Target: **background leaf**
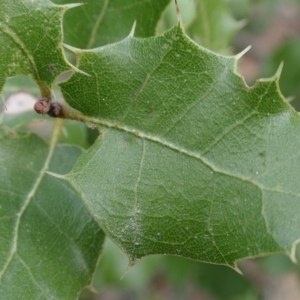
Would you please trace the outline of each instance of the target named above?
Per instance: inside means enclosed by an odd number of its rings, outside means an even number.
[[[294,244],[299,238],[299,187],[297,175],[300,166],[297,154],[299,146],[299,116],[283,99],[278,90],[278,80],[261,80],[250,90],[235,72],[236,58],[217,55],[195,45],[177,26],[162,36],[146,39],[127,38],[122,42],[90,51],[78,51],[81,70],[92,73],[91,77],[76,73],[66,82],[61,84],[63,95],[70,105],[91,117],[86,119],[102,125],[102,136],[91,149],[81,156],[71,173],[66,177],[82,194],[87,205],[106,233],[134,260],[149,254],[173,254],[204,261],[234,266],[238,259],[263,255],[275,252],[291,252]]]
[[[12,95],[16,93],[21,92],[27,93],[37,98],[40,96],[40,93],[38,85],[29,77],[24,75],[20,75],[12,77],[11,77],[6,80],[2,93],[5,99],[9,98]]]
[[[71,146],[57,146],[53,154],[54,147],[50,147],[34,134],[2,134],[0,141],[0,237],[0,293],[7,299],[75,299],[82,288],[90,283],[105,235],[86,210],[79,196],[69,184],[45,173],[48,163],[50,163],[49,170],[58,173],[64,173],[69,171],[78,157],[82,152],[79,148]]]
[[[61,48],[62,36],[62,30],[61,26],[63,13],[67,10],[68,6],[58,6],[47,0],[38,1],[25,0],[21,1],[17,0],[3,0],[0,4],[0,44],[2,45],[0,51],[1,60],[0,65],[0,92],[7,78],[13,76],[21,74],[30,75],[39,84],[42,91],[49,94],[48,90],[56,77],[63,72],[71,68],[65,59]]]
[[[175,256],[156,255],[145,257],[120,280],[128,263],[128,259],[124,253],[114,244],[108,239],[106,239],[101,256],[99,267],[94,277],[94,287],[97,288],[101,299],[107,299],[111,298],[118,299],[125,297],[136,300],[141,299],[191,299],[194,297],[203,298],[203,294],[207,295],[210,294],[210,299],[239,299],[244,300],[249,299],[253,300],[258,298],[256,289],[250,283],[248,278],[227,267],[220,265],[208,264],[185,259],[181,257]],[[250,294],[248,298],[244,297],[246,293]],[[91,297],[87,299],[98,299],[95,297]],[[296,267],[290,262],[294,268]],[[286,256],[283,257],[288,260]]]
[[[195,41],[201,45],[207,48],[220,53],[230,53],[230,48],[232,39],[238,30],[243,26],[244,22],[239,22],[235,21],[228,8],[228,4],[223,0],[196,0],[196,16],[192,23],[188,25],[187,31],[188,35]]]
[[[184,27],[191,38],[200,45],[216,52],[226,54],[231,53],[232,40],[235,35],[244,25],[246,21],[236,21],[229,8],[230,2],[223,0],[178,0],[178,3]],[[176,25],[178,18],[175,10],[173,1],[171,1],[163,15],[163,16],[158,25],[158,32],[162,33]],[[237,7],[235,3],[233,7]],[[241,4],[242,0],[238,2]]]
[[[273,54],[265,61],[262,73],[264,75],[269,74],[274,71],[280,62],[284,60],[284,66],[281,78],[280,79],[280,84],[283,94],[288,97],[292,97],[295,101],[294,103],[298,111],[300,107],[300,88],[299,84],[300,72],[300,62],[298,58],[298,54],[300,50],[300,41],[299,37],[294,39],[290,39],[285,41],[279,48],[275,50]]]
[[[81,48],[92,48],[119,41],[128,35],[135,21],[137,21],[137,25],[135,33],[136,37],[146,37],[154,35],[157,23],[163,11],[171,0],[153,0],[149,1],[131,0],[87,0],[84,5],[73,9],[67,12],[64,19],[64,26],[65,42],[73,46]],[[59,4],[70,3],[82,3],[82,0],[55,0],[54,2]]]

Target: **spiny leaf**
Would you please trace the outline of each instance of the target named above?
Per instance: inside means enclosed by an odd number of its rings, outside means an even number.
[[[68,6],[58,6],[47,0],[3,0],[0,4],[0,42],[1,46],[0,53],[1,58],[0,67],[0,92],[7,78],[13,76],[21,74],[30,75],[39,85],[43,94],[49,97],[51,86],[55,78],[63,72],[71,68],[63,54],[61,45],[62,41],[62,17]]]
[[[45,173],[46,169],[58,173],[68,172],[82,151],[78,147],[66,146],[50,147],[35,135],[14,133],[6,134],[0,131],[0,175],[0,295],[6,299],[77,299],[77,295],[84,286],[90,283],[104,238],[104,234],[85,208],[79,196],[69,184]]]
[[[217,55],[195,45],[178,26],[161,36],[147,39],[127,38],[122,42],[93,50],[80,52],[80,69],[90,73],[91,77],[75,74],[61,86],[63,94],[70,105],[88,115],[90,120],[102,125],[103,134],[96,144],[80,158],[67,178],[81,193],[90,211],[110,237],[126,251],[133,261],[146,255],[159,253],[180,255],[198,260],[234,266],[237,260],[276,252],[292,252],[293,246],[299,238],[300,218],[298,212],[300,208],[300,187],[297,175],[300,168],[299,149],[300,120],[298,115],[282,97],[278,89],[278,78],[258,81],[254,88],[248,88],[240,76],[235,73],[236,58]]]
[[[75,74],[61,86],[65,98],[71,106],[87,115],[87,119],[102,125],[102,135],[93,147],[80,158],[71,172],[66,178],[80,191],[87,206],[107,234],[134,260],[150,254],[173,254],[203,261],[234,266],[237,260],[277,252],[291,253],[300,235],[299,231],[300,189],[298,174],[300,167],[299,149],[300,145],[300,117],[282,97],[278,89],[278,78],[260,81],[252,88],[248,88],[241,77],[235,72],[237,57],[226,57],[215,54],[194,44],[178,26],[156,38],[138,39],[130,36],[121,42],[94,50],[78,51],[80,58],[80,69],[92,75]]]
[[[163,11],[171,0],[153,0],[149,1],[133,0],[86,0],[83,5],[67,12],[65,18],[64,22],[65,42],[73,46],[83,48],[92,48],[119,41],[127,36],[133,25],[134,21],[137,21],[135,36],[142,37],[154,36],[157,23]],[[78,2],[76,3],[82,3],[82,0],[56,0],[53,2],[61,4]]]

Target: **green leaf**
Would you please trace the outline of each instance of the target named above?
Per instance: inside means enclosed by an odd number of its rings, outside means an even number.
[[[253,88],[248,88],[240,75],[236,74],[235,69],[238,57],[226,57],[215,54],[194,44],[178,26],[161,36],[145,39],[137,39],[130,36],[121,42],[93,50],[77,51],[80,61],[79,68],[93,76],[86,76],[77,73],[61,86],[64,97],[71,106],[87,115],[86,119],[102,125],[102,135],[90,150],[81,156],[70,174],[66,177],[82,195],[87,207],[106,233],[130,256],[132,262],[146,255],[159,253],[179,255],[203,261],[234,266],[239,259],[281,252],[292,254],[300,235],[300,189],[298,174],[300,168],[299,149],[300,121],[299,116],[282,97],[278,89],[278,78],[259,81]]]
[[[52,143],[50,147],[38,137],[32,134],[16,134],[12,133],[0,136],[0,237],[0,295],[5,295],[5,299],[75,299],[82,288],[91,282],[91,278],[94,271],[104,238],[104,234],[84,206],[79,196],[68,183],[45,173],[46,169],[58,173],[65,173],[69,171],[78,157],[82,152],[79,148],[71,146],[59,146],[55,148]]]
[[[284,67],[280,81],[280,86],[283,94],[288,97],[292,97],[294,101],[292,104],[296,106],[298,111],[300,108],[300,62],[298,56],[300,52],[300,38],[296,38],[287,40],[286,40],[268,57],[264,63],[262,74],[264,75],[268,74],[272,74],[280,62],[284,60]]]
[[[7,79],[3,88],[2,94],[5,99],[9,98],[12,94],[19,92],[24,92],[30,94],[35,97],[39,97],[40,93],[38,85],[29,77],[24,75],[18,75],[20,76],[15,76]]]
[[[187,31],[188,35],[195,41],[201,45],[214,51],[224,53],[228,53],[230,48],[232,39],[237,32],[242,27],[244,22],[239,22],[235,21],[230,12],[228,8],[228,4],[223,0],[196,0],[196,16],[193,22],[188,26]]]
[[[71,67],[64,57],[61,45],[62,41],[62,17],[64,13],[70,6],[58,6],[47,0],[2,0],[0,6],[0,44],[2,45],[0,51],[1,60],[0,65],[0,92],[8,76],[9,77],[21,74],[29,75],[38,83],[43,94],[50,96],[49,90],[56,77],[63,72],[70,69]]]
[[[47,116],[40,115],[33,111],[26,112],[14,115],[4,115],[1,120],[2,124],[7,127],[11,130],[26,131],[34,132],[40,136],[47,141],[51,139],[51,132],[54,126],[53,119]],[[84,149],[88,148],[92,143],[89,141],[91,132],[96,136],[94,139],[100,134],[97,130],[93,130],[89,128],[84,124],[76,121],[70,120],[66,120],[62,129],[62,133],[60,136],[59,143],[62,144],[75,145],[80,147]]]
[[[36,112],[32,111],[28,111],[23,113],[10,115],[3,115],[1,119],[1,123],[13,130],[17,130],[31,123],[44,120],[42,115],[38,115]]]
[[[92,143],[89,142],[89,135],[93,133],[96,137],[100,134],[99,133],[95,128],[94,130],[89,128],[83,123],[71,120],[67,120],[64,124],[64,126],[62,129],[62,133],[60,137],[60,143],[71,145],[76,145],[81,147],[85,149],[89,148]]]
[[[171,1],[163,13],[161,18],[156,29],[158,34],[161,34],[173,27],[178,23],[178,17],[177,12],[174,8],[174,1]],[[195,0],[177,0],[178,6],[180,9],[180,14],[182,21],[184,29],[185,28],[195,19],[196,13],[196,5]]]
[[[86,0],[84,5],[73,9],[67,12],[64,21],[65,43],[81,48],[92,48],[108,44],[119,41],[128,35],[135,21],[137,22],[135,34],[138,37],[148,37],[154,35],[157,23],[163,11],[171,0],[153,0],[149,1],[131,0]],[[70,3],[82,3],[82,0],[55,0],[54,2],[59,4]]]

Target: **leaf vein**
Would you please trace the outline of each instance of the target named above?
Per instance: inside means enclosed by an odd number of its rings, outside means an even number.
[[[23,52],[27,57],[30,62],[35,73],[36,78],[40,80],[38,70],[33,57],[30,53],[26,48],[22,41],[20,40],[16,34],[7,28],[4,24],[0,22],[0,30],[10,38],[12,39],[14,43],[18,45]]]
[[[37,178],[30,191],[27,195],[23,204],[20,210],[16,215],[16,221],[13,234],[13,238],[11,248],[6,262],[0,272],[0,284],[4,275],[12,260],[17,251],[18,240],[20,224],[21,224],[21,219],[28,206],[29,206],[44,176],[45,172],[48,168],[55,149],[56,144],[62,124],[62,120],[57,120],[56,124],[50,145],[47,157],[43,166]]]
[[[205,155],[209,153],[213,148],[215,146],[225,137],[229,134],[236,128],[244,124],[245,120],[246,121],[256,114],[256,112],[254,111],[247,115],[242,119],[237,121],[230,126],[217,137],[215,137],[214,141],[204,149],[201,153],[203,155]]]
[[[105,16],[110,0],[105,0],[104,4],[98,18],[95,23],[94,27],[93,27],[89,42],[88,43],[87,48],[90,48],[95,45],[94,44],[96,39],[97,32]]]
[[[22,264],[23,264],[27,271],[29,275],[33,282],[43,294],[45,296],[48,298],[49,298],[49,296],[45,291],[41,285],[40,287],[40,285],[35,278],[32,273],[29,267],[25,261],[23,260],[19,254],[17,254],[18,258]]]

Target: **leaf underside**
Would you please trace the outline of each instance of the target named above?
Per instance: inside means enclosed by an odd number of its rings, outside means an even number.
[[[71,106],[85,114],[92,121],[101,125],[102,135],[91,149],[82,155],[71,172],[66,178],[81,194],[91,213],[105,231],[129,256],[132,262],[148,254],[173,254],[208,262],[235,266],[237,260],[277,252],[290,253],[299,238],[300,187],[297,175],[300,165],[298,151],[300,144],[299,116],[282,97],[278,89],[278,76],[268,80],[261,80],[252,88],[248,88],[234,69],[238,58],[220,56],[196,45],[189,39],[178,25],[161,36],[145,39],[129,37],[120,42],[97,49],[84,51],[78,50],[79,68],[92,76],[77,73],[61,85],[64,97]]]

